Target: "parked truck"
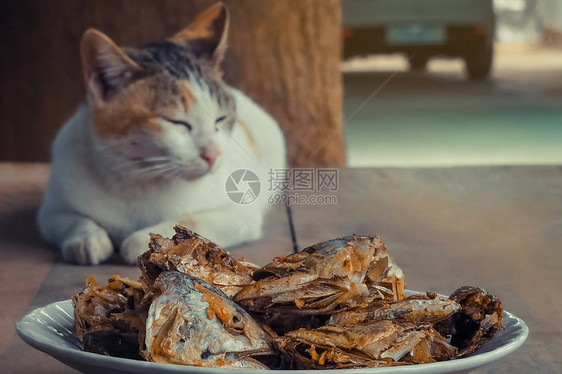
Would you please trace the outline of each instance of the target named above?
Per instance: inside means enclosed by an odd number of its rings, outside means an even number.
[[[475,80],[486,79],[489,75],[492,67],[495,18],[492,0],[342,0],[344,39],[343,52],[345,58],[359,55],[391,53],[405,53],[412,70],[423,70],[431,57],[438,56],[460,57],[464,59],[468,77]]]

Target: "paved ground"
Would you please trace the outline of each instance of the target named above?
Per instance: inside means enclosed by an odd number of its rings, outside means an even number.
[[[497,45],[493,78],[486,82],[470,82],[465,79],[462,60],[435,59],[431,61],[425,73],[408,73],[406,61],[400,56],[379,56],[347,62],[344,67],[345,97],[345,129],[349,166],[357,167],[380,166],[425,166],[521,164],[562,164],[562,48],[552,49],[534,45]]]
[[[562,326],[559,322],[562,309],[559,287],[562,282],[560,244],[562,240],[562,166],[500,166],[494,167],[347,169],[340,171],[336,205],[294,205],[292,210],[300,248],[328,239],[353,233],[373,235],[378,234],[405,273],[408,288],[449,294],[462,285],[478,285],[499,296],[505,308],[523,319],[530,328],[529,339],[516,353],[476,371],[475,374],[561,373]],[[116,261],[94,267],[69,265],[56,260],[56,253],[46,246],[34,225],[35,215],[49,171],[47,164],[0,164],[0,197],[0,282],[4,285],[0,290],[0,374],[71,374],[75,371],[27,345],[15,335],[14,323],[28,311],[55,301],[64,300],[82,289],[88,274],[94,274],[101,282],[114,274],[138,278],[139,270]],[[263,240],[230,249],[232,254],[263,265],[276,256],[290,252],[290,239],[285,211],[282,206],[275,206],[267,220]]]

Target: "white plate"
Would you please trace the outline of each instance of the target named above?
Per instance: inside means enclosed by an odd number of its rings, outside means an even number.
[[[24,341],[33,347],[48,354],[67,365],[84,373],[127,374],[181,373],[199,374],[203,373],[228,374],[238,374],[242,372],[238,369],[205,368],[166,364],[161,364],[106,356],[82,351],[80,342],[73,332],[73,308],[70,300],[65,300],[35,309],[22,318],[16,325],[17,332]],[[276,373],[305,373],[310,374],[328,371],[340,374],[351,373],[355,374],[414,373],[418,374],[455,373],[466,372],[500,359],[510,354],[520,347],[528,336],[528,328],[522,320],[509,312],[504,312],[504,319],[505,329],[495,335],[491,341],[470,356],[454,360],[427,364],[422,364],[407,366],[364,369],[329,370],[281,370],[269,371]]]

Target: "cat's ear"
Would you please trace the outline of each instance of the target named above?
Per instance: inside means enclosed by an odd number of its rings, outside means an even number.
[[[98,30],[92,29],[88,29],[83,36],[81,44],[81,51],[83,71],[86,85],[93,95],[96,100],[106,100],[121,89],[130,83],[137,74],[142,70],[140,66],[127,56],[124,51],[120,48],[107,36]]]
[[[229,26],[229,14],[226,7],[223,3],[219,2],[204,11],[186,28],[174,35],[172,39],[176,43],[189,45],[196,55],[211,61],[215,67],[218,67],[224,57],[227,45],[227,37]]]

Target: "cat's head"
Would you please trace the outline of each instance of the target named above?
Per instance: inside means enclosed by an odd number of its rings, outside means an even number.
[[[92,115],[91,124],[97,149],[121,175],[141,180],[181,178],[188,179],[198,178],[211,170],[220,159],[222,150],[235,119],[234,101],[223,83],[219,65],[224,55],[229,22],[228,12],[222,3],[218,3],[200,14],[188,27],[166,40],[135,47],[119,47],[108,37],[94,28],[85,32],[81,46],[83,70],[88,93],[88,102]]]

